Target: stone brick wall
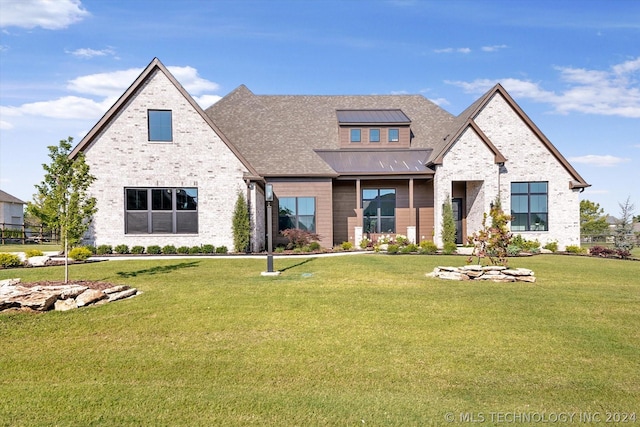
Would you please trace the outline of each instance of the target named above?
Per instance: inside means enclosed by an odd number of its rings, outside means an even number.
[[[572,190],[569,186],[572,177],[560,162],[544,144],[532,129],[522,120],[501,95],[496,94],[474,120],[507,159],[500,178],[503,208],[506,212],[510,212],[510,182],[539,181],[548,181],[548,190],[549,230],[537,232],[515,232],[530,240],[539,240],[543,246],[547,243],[556,240],[561,251],[568,245],[580,245],[579,204],[579,190]]]
[[[233,250],[232,221],[233,210],[238,191],[246,195],[246,184],[243,179],[246,169],[233,153],[180,92],[162,72],[157,71],[139,89],[129,102],[85,151],[91,173],[98,178],[90,190],[98,201],[96,214],[91,229],[91,243],[97,245],[106,244],[115,245],[120,244],[148,246],[157,245],[193,246],[203,244],[224,245]],[[198,187],[198,234],[125,234],[124,214],[125,210],[125,187],[167,188],[172,187]],[[147,130],[147,109],[161,109],[172,110],[173,142],[149,142]]]

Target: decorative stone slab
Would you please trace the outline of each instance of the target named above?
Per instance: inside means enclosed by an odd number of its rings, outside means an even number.
[[[108,301],[110,302],[122,299],[127,298],[136,294],[138,289],[134,288],[130,288],[132,289],[126,289],[122,291],[109,294],[108,297]]]
[[[10,298],[10,301],[19,302],[20,306],[32,309],[32,310],[45,311],[50,309],[58,298],[59,294],[58,292],[33,292],[27,295],[21,295]]]
[[[75,299],[71,298],[67,298],[69,299],[60,299],[56,301],[54,305],[54,309],[57,311],[66,311],[78,308]]]
[[[102,299],[106,297],[106,294],[99,290],[92,289],[88,289],[85,291],[76,298],[76,303],[78,307],[82,307],[90,304]]]
[[[13,279],[8,279],[0,280],[0,289],[1,287],[10,286],[14,286],[20,283],[22,279],[18,278],[11,278]]]
[[[515,276],[516,280],[522,282],[536,283],[536,277],[532,275],[530,276]]]
[[[457,267],[445,266],[438,266],[437,268],[440,270],[450,272],[455,272],[459,269]]]
[[[119,286],[114,286],[114,287],[103,290],[104,293],[107,294],[111,294],[121,292],[126,290],[129,289],[129,286],[125,285],[117,285]]]
[[[460,268],[463,270],[468,271],[483,271],[483,266],[479,265],[467,265]]]
[[[469,271],[465,271],[464,273],[471,278],[477,278],[483,276],[484,273],[482,271],[468,270]]]
[[[35,256],[31,257],[26,260],[28,264],[34,267],[40,267],[45,266],[47,261],[49,261],[50,257],[45,255],[43,256]]]
[[[518,268],[516,269],[511,269],[503,270],[502,273],[505,274],[513,276],[529,276],[533,275],[533,271],[528,269],[522,268]]]
[[[483,270],[486,271],[499,271],[507,269],[507,267],[503,266],[483,266]]]
[[[438,276],[439,278],[449,280],[457,280],[459,281],[470,280],[468,276],[464,274],[456,272],[451,272],[445,271],[447,272],[441,272]]]

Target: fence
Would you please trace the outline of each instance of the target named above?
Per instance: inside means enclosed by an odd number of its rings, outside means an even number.
[[[601,234],[585,235],[581,235],[581,246],[586,247],[596,246],[611,247],[615,246],[615,236],[613,232],[609,233]],[[640,233],[633,233],[631,241],[632,240],[635,246],[640,246]]]
[[[54,231],[46,229],[45,227],[41,225],[35,226],[24,224],[0,223],[0,244],[19,243],[25,244],[28,243],[59,242],[59,235]]]

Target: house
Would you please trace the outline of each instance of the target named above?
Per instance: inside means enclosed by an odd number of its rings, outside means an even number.
[[[5,229],[22,229],[24,222],[24,208],[25,202],[0,189],[0,228]]]
[[[276,198],[273,229],[300,228],[318,233],[325,248],[348,240],[357,245],[363,237],[404,234],[412,241],[432,240],[441,245],[442,205],[453,204],[458,243],[465,243],[467,236],[480,229],[483,217],[497,197],[512,215],[511,232],[545,243],[556,240],[561,249],[568,245],[579,245],[580,234],[578,193],[589,186],[500,84],[494,87],[456,117],[420,95],[312,96],[256,95],[242,85],[205,111],[201,109],[160,61],[155,58],[121,97],[72,151],[71,157],[83,152],[96,180],[91,190],[98,202],[89,237],[94,244],[161,245],[192,246],[206,243],[233,247],[231,227],[234,204],[239,193],[247,198],[252,220],[252,251],[262,250],[265,245],[265,184],[272,184]]]

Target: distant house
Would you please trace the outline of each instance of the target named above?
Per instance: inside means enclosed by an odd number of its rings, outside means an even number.
[[[24,205],[27,203],[10,194],[0,190],[0,228],[7,229],[20,229],[24,223]]]
[[[255,95],[243,84],[204,112],[158,59],[154,59],[72,152],[72,157],[83,151],[96,179],[90,191],[97,199],[98,212],[94,218],[89,238],[96,244],[161,245],[189,245],[208,244],[232,246],[231,226],[234,203],[239,192],[248,199],[252,221],[252,251],[263,250],[265,243],[265,184],[272,183],[276,199],[274,229],[299,228],[317,232],[326,248],[348,240],[356,244],[364,237],[401,234],[413,241],[431,240],[441,244],[442,205],[452,202],[457,223],[458,244],[481,227],[483,215],[498,196],[504,209],[512,214],[511,232],[542,242],[558,241],[560,248],[580,244],[579,194],[588,184],[522,110],[501,85],[496,85],[456,117],[420,95],[307,96]]]

